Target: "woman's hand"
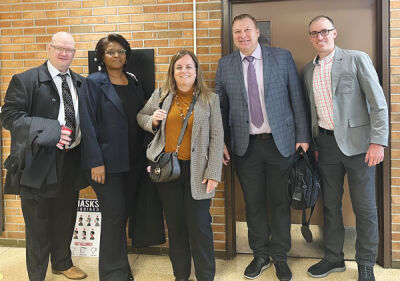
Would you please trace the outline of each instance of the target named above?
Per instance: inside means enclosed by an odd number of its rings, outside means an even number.
[[[206,193],[211,193],[218,185],[218,181],[217,181],[210,179],[203,179],[202,184],[207,183],[207,186]]]
[[[93,181],[102,184],[104,184],[105,180],[105,166],[103,165],[101,166],[95,167],[91,169],[91,177]]]
[[[152,127],[155,128],[159,125],[161,121],[165,119],[167,116],[167,112],[165,110],[161,109],[158,109],[153,113],[152,118]]]

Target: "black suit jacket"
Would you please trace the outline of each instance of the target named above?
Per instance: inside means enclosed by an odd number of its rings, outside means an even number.
[[[79,98],[79,110],[82,133],[82,166],[85,170],[100,166],[105,165],[107,173],[119,173],[129,171],[131,162],[129,158],[129,149],[139,149],[137,155],[143,156],[143,143],[141,142],[138,147],[129,147],[128,140],[128,121],[122,102],[109,79],[108,75],[105,71],[90,74],[83,84]],[[141,104],[140,109],[144,104],[144,95],[137,80],[128,74],[127,76],[131,83],[137,86],[138,90],[134,92]],[[140,157],[137,161],[144,161]],[[136,128],[129,128],[131,131]],[[136,129],[141,130],[138,126]]]
[[[5,193],[14,194],[19,194],[20,189],[20,185],[38,189],[42,188],[45,185],[57,185],[61,184],[61,179],[57,178],[57,164],[61,162],[56,160],[60,154],[56,145],[60,138],[60,132],[61,128],[57,119],[59,114],[60,98],[55,85],[48,70],[46,61],[43,65],[13,76],[8,88],[0,116],[1,121],[3,126],[11,132],[11,152],[9,157],[6,161],[5,166],[8,171],[6,178]],[[70,71],[72,80],[78,94],[85,77]],[[78,173],[72,187],[77,190],[86,186],[81,173]],[[79,161],[75,164],[79,167]]]

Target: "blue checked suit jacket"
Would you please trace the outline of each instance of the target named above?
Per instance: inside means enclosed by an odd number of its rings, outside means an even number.
[[[263,65],[263,74],[265,101],[266,110],[269,123],[275,143],[282,156],[287,157],[295,152],[295,146],[296,142],[310,142],[310,136],[309,119],[303,94],[297,71],[289,50],[261,46]],[[244,82],[243,72],[241,59],[239,51],[233,53],[220,59],[216,76],[216,91],[220,98],[221,110],[225,134],[226,136],[230,131],[231,148],[234,154],[241,156],[245,154],[249,141],[249,113],[247,95]]]

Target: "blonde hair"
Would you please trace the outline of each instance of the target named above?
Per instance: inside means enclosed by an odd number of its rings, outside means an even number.
[[[196,78],[194,82],[194,93],[201,102],[208,104],[211,99],[211,91],[205,83],[204,80],[203,74],[199,65],[198,59],[192,51],[183,49],[176,53],[172,58],[169,67],[166,80],[162,88],[161,86],[160,101],[161,101],[170,93],[175,94],[177,89],[175,80],[174,75],[174,69],[175,63],[185,55],[189,55],[192,59],[195,65],[196,71]]]

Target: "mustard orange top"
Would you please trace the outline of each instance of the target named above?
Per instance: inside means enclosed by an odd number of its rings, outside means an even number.
[[[192,101],[194,89],[193,87],[190,91],[184,92],[178,90],[174,96],[167,118],[166,123],[166,135],[165,152],[171,152],[176,150],[176,148],[185,117]],[[190,160],[191,156],[191,138],[192,132],[194,111],[191,112],[188,123],[183,139],[180,146],[178,150],[178,159],[183,160]]]

